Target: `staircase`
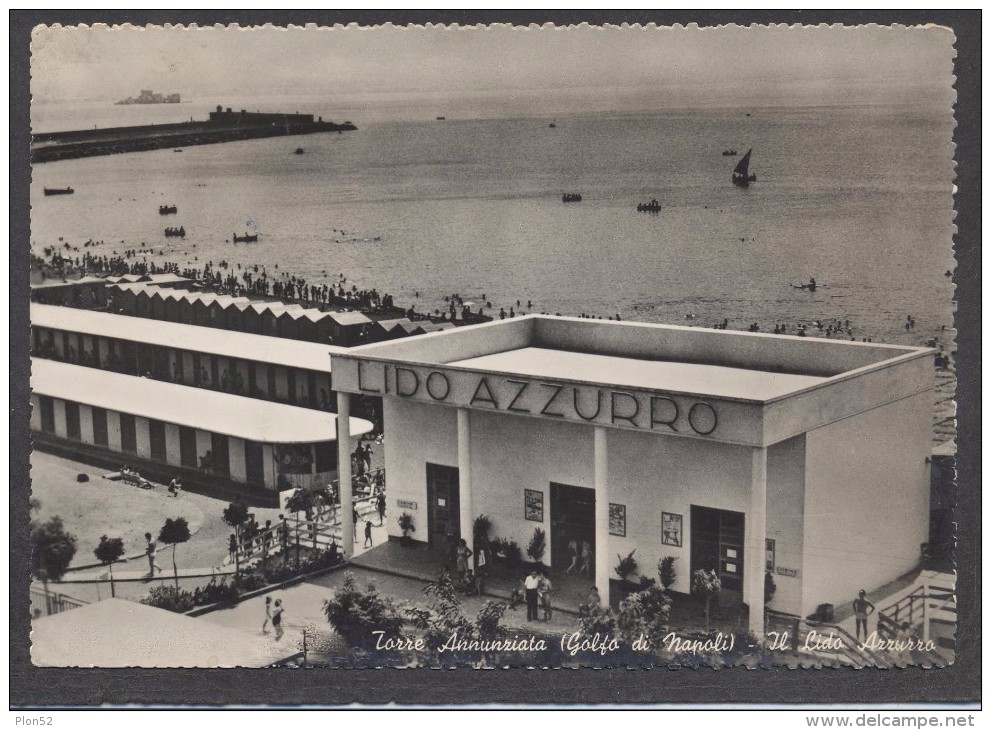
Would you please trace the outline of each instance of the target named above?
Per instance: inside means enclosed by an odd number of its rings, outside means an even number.
[[[228,556],[222,565],[233,565],[237,563],[242,569],[263,561],[269,557],[281,554],[283,549],[294,550],[296,546],[316,550],[324,550],[342,543],[340,504],[321,505],[314,509],[311,519],[287,519],[285,541],[281,533],[282,525],[278,524],[266,530],[262,530],[249,539],[242,538],[235,558]],[[359,525],[355,531],[360,541],[360,526],[363,520],[377,514],[375,503],[376,495],[362,492],[356,479],[354,494],[354,507],[359,516]]]
[[[783,659],[789,655],[800,664],[812,663],[827,666],[841,666],[891,668],[892,662],[884,654],[860,647],[860,642],[838,625],[807,620],[797,615],[766,609],[766,631],[770,640],[776,636],[780,641],[774,646],[775,653],[782,653],[782,663],[788,663]]]
[[[924,656],[934,663],[943,665],[953,660],[955,652],[955,631],[957,620],[957,607],[954,589],[955,578],[952,574],[923,571],[911,590],[878,610],[878,635],[885,639],[895,638],[905,624],[910,634],[924,641],[932,641],[935,650],[923,652]]]

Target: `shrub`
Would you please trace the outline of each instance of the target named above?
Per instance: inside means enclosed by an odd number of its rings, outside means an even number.
[[[513,568],[519,567],[523,562],[521,549],[515,541],[503,539],[496,539],[491,542],[490,547],[493,555],[503,561],[506,566]]]
[[[620,603],[617,621],[618,630],[626,642],[631,643],[642,635],[646,636],[655,650],[662,645],[663,638],[668,632],[672,600],[665,590],[654,584],[642,591],[632,594]]]
[[[347,573],[342,586],[335,591],[333,596],[324,603],[324,611],[329,623],[349,645],[370,650],[374,648],[378,638],[373,632],[382,630],[384,639],[397,638],[405,621],[391,600],[387,597],[380,595],[373,585],[369,584],[364,591],[358,590],[353,573]]]
[[[546,549],[546,535],[544,530],[540,527],[536,527],[527,548],[527,553],[534,563],[541,563],[543,557]]]
[[[162,585],[150,589],[148,597],[142,599],[141,603],[179,613],[184,613],[194,608],[193,593],[170,586]]]
[[[259,589],[268,584],[265,574],[258,567],[252,567],[241,572],[239,582],[241,590],[247,592]]]
[[[630,576],[636,573],[638,567],[638,563],[634,557],[635,549],[625,557],[617,555],[619,561],[615,571],[623,581],[627,581]]]
[[[473,526],[474,538],[475,545],[483,545],[489,542],[490,533],[492,528],[492,522],[490,517],[484,514],[481,514],[475,518]]]

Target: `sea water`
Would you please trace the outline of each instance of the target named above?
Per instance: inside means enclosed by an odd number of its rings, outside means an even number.
[[[402,307],[446,311],[445,296],[457,293],[476,308],[486,301],[499,308],[710,327],[727,319],[731,328],[771,330],[775,324],[849,319],[854,338],[917,346],[937,336],[949,352],[953,349],[953,212],[952,119],[949,109],[920,106],[847,106],[663,110],[506,118],[395,119],[380,113],[368,121],[348,112],[359,131],[276,138],[35,164],[31,191],[33,251],[65,241],[97,255],[151,247],[147,260],[200,268],[208,261],[264,267],[271,277],[287,272],[319,285],[346,276],[349,284],[391,293]],[[111,107],[89,104],[35,112],[37,130],[205,119],[206,104]],[[756,182],[744,189],[730,183],[731,170],[750,147]],[[952,377],[942,377],[940,419],[951,413]],[[636,212],[637,204],[655,198],[663,205],[658,214]],[[164,227],[182,225],[188,233],[183,241],[163,237]],[[233,244],[233,233],[259,232],[257,244]],[[74,187],[73,196],[44,197],[44,187]],[[286,100],[282,111],[322,112]],[[178,216],[159,216],[158,205],[177,204]],[[814,293],[794,287],[813,277],[821,284]],[[562,203],[565,192],[581,193],[582,203]]]

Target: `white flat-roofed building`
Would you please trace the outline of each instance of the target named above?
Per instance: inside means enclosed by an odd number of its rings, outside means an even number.
[[[676,591],[688,593],[694,569],[716,569],[725,593],[749,605],[751,630],[762,632],[765,574],[770,571],[777,586],[771,608],[805,616],[822,604],[852,602],[860,589],[873,590],[917,567],[928,530],[934,372],[931,349],[658,325],[539,316],[528,316],[365,346],[330,355],[339,414],[348,414],[352,393],[383,397],[390,515],[408,511],[414,520],[413,538],[443,550],[460,537],[473,544],[473,520],[482,513],[492,518],[492,534],[526,547],[537,527],[547,532],[546,564],[561,572],[572,562],[571,544],[590,544],[594,557],[593,580],[605,597],[618,559],[634,550],[643,577],[655,577],[659,559],[676,557]],[[390,535],[401,535],[396,518],[389,520]]]
[[[32,358],[31,430],[38,436],[87,451],[119,456],[121,464],[174,467],[271,494],[294,486],[322,489],[337,477],[338,418],[335,414],[109,372],[100,369]],[[370,422],[352,417],[344,430],[349,454],[357,444],[357,438],[373,429]]]

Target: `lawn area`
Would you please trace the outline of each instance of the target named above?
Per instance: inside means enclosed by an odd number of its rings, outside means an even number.
[[[185,518],[193,535],[199,531],[204,521],[203,509],[189,500],[169,497],[164,488],[145,490],[132,485],[103,479],[100,470],[82,464],[35,451],[31,459],[32,497],[40,502],[40,508],[33,517],[44,521],[55,515],[61,517],[67,530],[77,538],[77,551],[72,565],[84,565],[96,562],[93,552],[102,535],[123,538],[126,555],[142,553],[145,545],[144,532],[150,532],[156,537],[166,518]],[[78,473],[87,473],[91,481],[80,483],[75,479]]]

